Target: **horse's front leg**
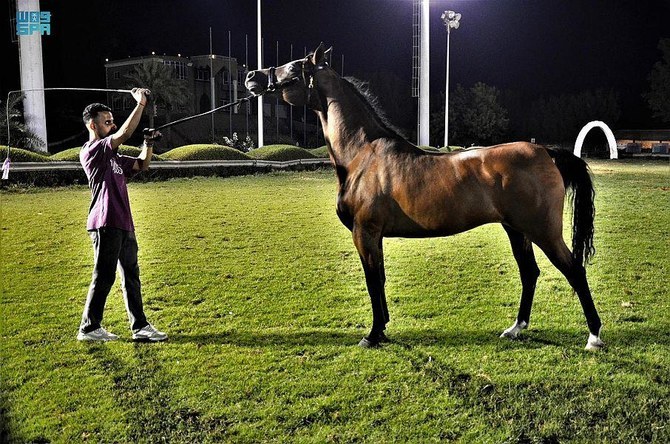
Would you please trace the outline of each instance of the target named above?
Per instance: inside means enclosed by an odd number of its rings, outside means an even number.
[[[387,339],[384,333],[385,327],[389,319],[384,287],[385,276],[384,274],[382,242],[381,234],[373,230],[367,230],[354,226],[353,233],[353,239],[361,260],[365,275],[367,288],[371,301],[373,316],[373,323],[370,333],[360,341],[359,345],[366,348],[378,346],[381,342],[385,342]]]

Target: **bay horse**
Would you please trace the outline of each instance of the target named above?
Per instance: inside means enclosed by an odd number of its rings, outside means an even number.
[[[540,272],[535,259],[532,244],[537,245],[564,276],[577,294],[586,318],[589,333],[586,350],[598,350],[605,345],[600,338],[601,322],[591,295],[584,267],[593,253],[594,190],[586,162],[567,151],[555,150],[529,143],[518,142],[448,153],[427,152],[406,140],[390,127],[366,97],[349,81],[340,77],[327,63],[328,52],[322,43],[311,55],[283,65],[249,72],[244,85],[254,94],[277,91],[285,102],[295,106],[306,106],[316,112],[321,122],[329,156],[335,169],[338,183],[336,211],[342,223],[350,230],[361,261],[372,306],[373,321],[370,333],[359,342],[361,347],[373,347],[387,341],[385,330],[390,318],[386,300],[383,237],[421,238],[453,235],[489,223],[500,223],[507,234],[520,272],[522,291],[519,311],[514,324],[502,332],[501,337],[516,339],[528,326],[536,284]],[[572,252],[566,245],[562,236],[564,199],[569,188],[573,193]]]

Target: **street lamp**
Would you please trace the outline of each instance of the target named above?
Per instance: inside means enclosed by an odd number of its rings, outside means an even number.
[[[453,11],[445,11],[441,17],[447,29],[446,50],[446,77],[445,100],[445,123],[444,128],[445,132],[444,137],[444,145],[448,150],[448,111],[449,89],[449,38],[451,29],[458,29],[460,25],[461,14]]]

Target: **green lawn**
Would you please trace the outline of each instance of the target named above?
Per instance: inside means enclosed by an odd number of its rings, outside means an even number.
[[[588,335],[581,307],[564,279],[538,251],[540,276],[531,325],[523,340],[511,342],[497,337],[515,318],[521,286],[505,233],[499,226],[487,226],[449,238],[422,240],[393,239],[385,241],[391,343],[372,351],[355,346],[368,330],[372,317],[361,268],[350,235],[335,216],[335,177],[331,171],[226,178],[201,178],[129,185],[139,242],[145,304],[150,321],[171,336],[165,344],[133,344],[120,292],[116,286],[108,301],[104,325],[123,339],[113,343],[90,345],[74,340],[91,274],[92,251],[84,228],[90,193],[86,187],[0,192],[1,224],[0,374],[2,442],[202,443],[207,442],[324,442],[601,443],[670,442],[670,238],[670,169],[667,163],[592,162],[597,191],[596,256],[588,271],[594,298],[603,320],[606,349],[596,355],[582,351]]]

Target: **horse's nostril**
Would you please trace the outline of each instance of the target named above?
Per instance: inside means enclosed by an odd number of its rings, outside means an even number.
[[[249,80],[253,78],[255,74],[254,71],[249,71],[246,77]]]

